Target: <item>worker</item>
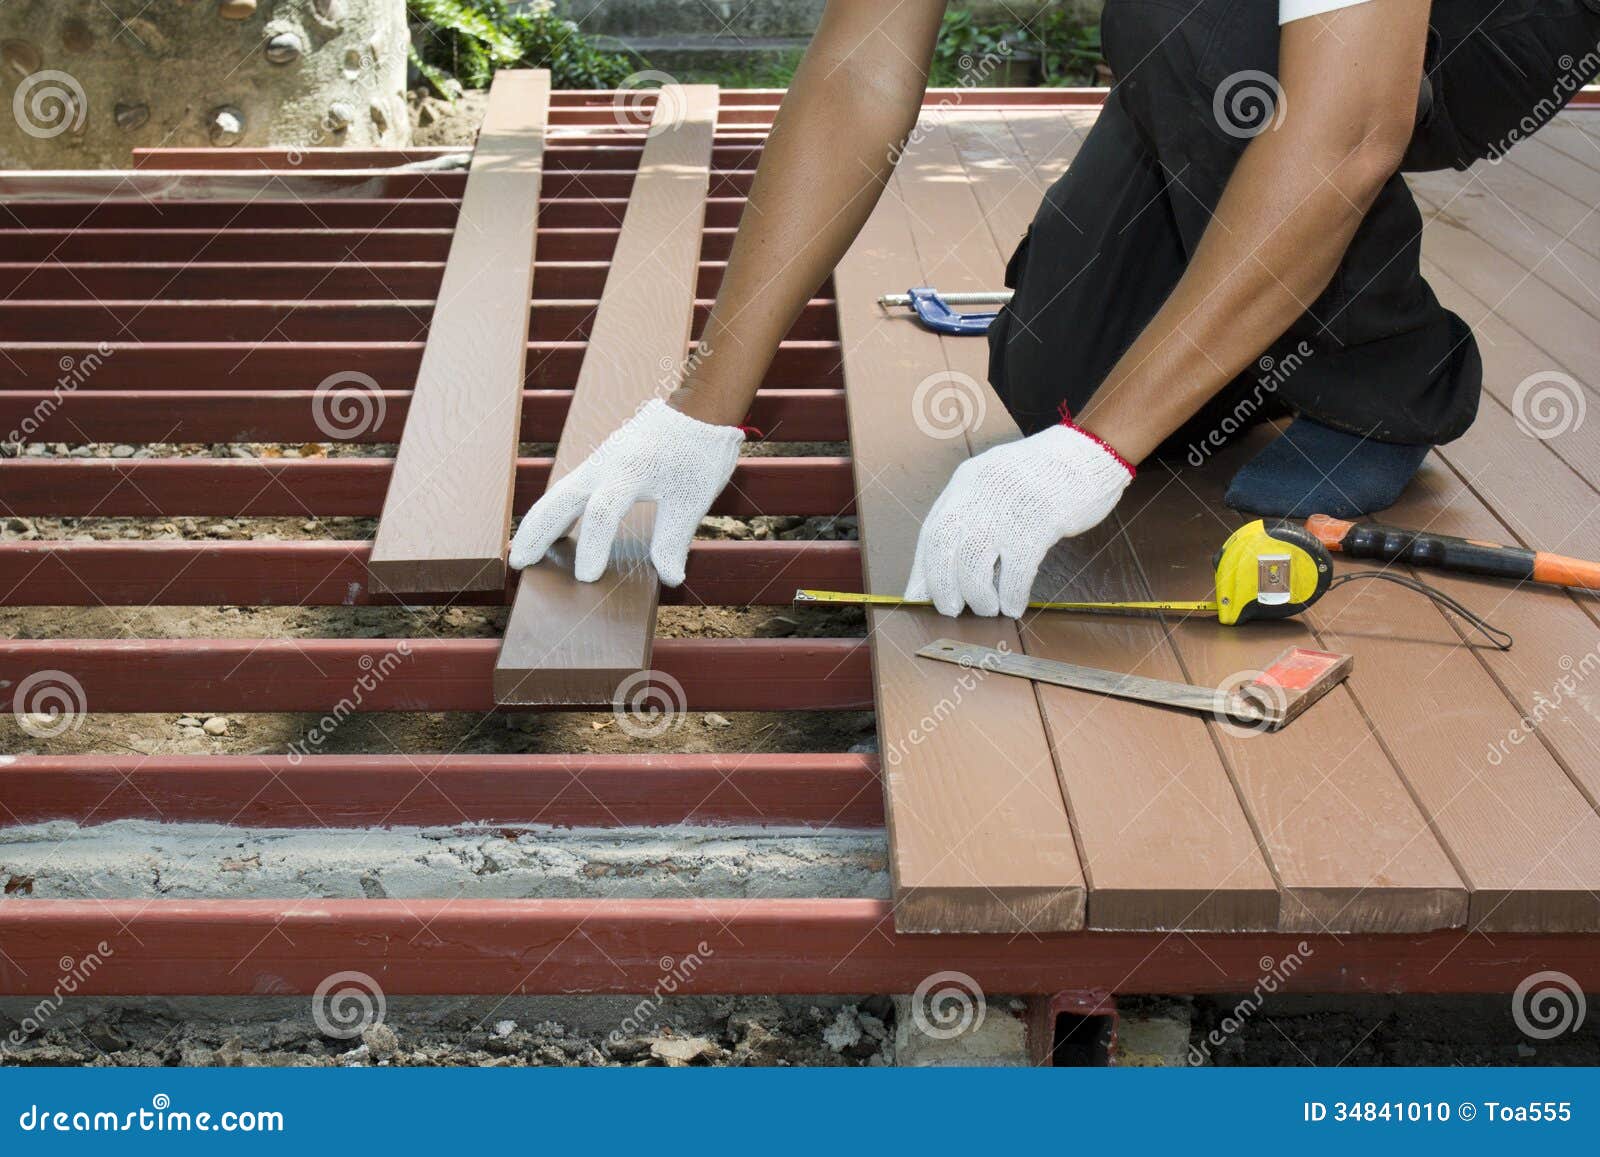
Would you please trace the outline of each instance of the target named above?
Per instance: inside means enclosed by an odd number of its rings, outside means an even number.
[[[1045,552],[1107,518],[1144,460],[1166,444],[1211,448],[1217,431],[1287,414],[1293,421],[1233,476],[1225,501],[1262,515],[1361,514],[1394,503],[1432,446],[1460,436],[1474,419],[1483,370],[1468,324],[1441,305],[1419,270],[1422,218],[1401,172],[1466,166],[1500,153],[1547,121],[1600,69],[1600,0],[1107,0],[1101,42],[1116,82],[1069,169],[1047,192],[1005,275],[1016,294],[989,328],[989,382],[1024,436],[971,457],[956,470],[922,524],[905,597],[931,600],[942,614],[1022,615]],[[513,539],[511,566],[531,566],[577,521],[576,578],[591,582],[603,574],[621,518],[637,499],[657,503],[651,559],[663,583],[680,584],[695,528],[732,475],[744,436],[740,427],[781,340],[868,218],[918,117],[944,0],[830,0],[774,122],[700,347],[671,398],[652,400],[531,508]],[[1281,366],[1262,390],[1262,365]]]

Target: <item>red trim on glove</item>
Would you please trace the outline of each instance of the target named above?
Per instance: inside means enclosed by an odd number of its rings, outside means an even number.
[[[739,425],[736,428],[743,432],[747,440],[763,440],[766,436],[759,428],[749,425]]]
[[[1097,444],[1115,459],[1118,464],[1128,471],[1131,480],[1137,476],[1137,469],[1129,462],[1112,446],[1102,438],[1077,424],[1072,418],[1068,404],[1064,401],[1058,405],[1058,411],[1061,416],[1060,424],[1076,431]]]

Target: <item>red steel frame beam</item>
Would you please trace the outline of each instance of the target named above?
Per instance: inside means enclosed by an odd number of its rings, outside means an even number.
[[[0,512],[23,515],[80,516],[378,516],[394,462],[388,458],[224,459],[175,457],[140,459],[20,459],[8,461],[0,476]],[[711,509],[718,513],[743,516],[764,514],[839,515],[853,512],[854,496],[849,458],[825,457],[760,457],[741,460],[728,489]],[[513,508],[520,515],[542,494],[552,465],[549,458],[518,459]]]
[[[223,383],[232,390],[313,390],[333,373],[358,371],[373,377],[382,389],[408,388],[416,380],[423,342],[237,343],[153,343],[84,341],[71,343],[0,343],[0,364],[9,367],[0,394],[9,389],[51,390],[62,383],[64,392],[103,390],[143,390],[158,380],[165,389],[208,391]],[[843,388],[837,341],[783,342],[763,386],[784,388]],[[530,342],[525,389],[572,389],[587,345],[582,341]]]
[[[524,755],[86,756],[23,756],[0,762],[0,816],[14,824],[66,820],[87,825],[125,819],[219,823],[261,827],[350,827],[485,824],[597,827],[725,824],[860,829],[881,828],[883,809],[875,755],[819,754],[640,755]]]
[[[91,712],[164,712],[182,704],[207,704],[212,710],[234,712],[323,712],[331,710],[440,712],[506,710],[495,703],[491,682],[500,639],[199,639],[141,640],[0,640],[0,672],[63,671],[81,687],[85,709]],[[654,670],[679,685],[664,691],[685,710],[868,710],[874,702],[866,640],[858,638],[782,639],[695,639],[658,639]]]
[[[173,390],[102,391],[0,390],[0,430],[27,430],[29,442],[318,442],[328,439],[327,419],[318,417],[325,404],[313,390],[235,390],[198,392]],[[843,391],[830,389],[769,389],[758,392],[748,420],[772,442],[847,442]],[[524,391],[521,418],[524,443],[555,443],[572,399],[571,389]],[[398,442],[410,404],[410,390],[369,391],[374,421],[358,427],[344,440],[355,444]]]
[[[0,606],[121,605],[381,606],[388,605],[508,605],[517,580],[512,576],[501,591],[409,593],[401,597],[371,590],[365,567],[372,545],[365,541],[90,542],[38,540],[0,544]],[[786,605],[798,588],[861,590],[860,550],[855,541],[777,541],[700,541],[692,546],[684,585],[662,590],[662,602],[669,605]]]
[[[58,983],[63,961],[97,952],[103,961],[77,988],[78,995],[306,994],[335,972],[357,969],[370,975],[386,993],[441,994],[643,993],[656,989],[665,971],[687,976],[676,991],[693,994],[910,992],[936,971],[959,970],[991,993],[1053,993],[1062,991],[1223,993],[1249,991],[1282,962],[1296,960],[1279,992],[1507,992],[1536,970],[1560,969],[1589,991],[1600,989],[1600,936],[1511,934],[1489,937],[1457,931],[1418,935],[1078,933],[1031,936],[896,934],[889,904],[874,900],[232,900],[29,900],[0,903],[0,993],[44,996]]]
[[[99,332],[122,340],[254,342],[267,341],[325,342],[360,333],[365,341],[419,341],[428,331],[436,304],[430,299],[387,298],[366,300],[334,299],[177,302],[121,300],[0,301],[0,341],[80,341],[84,335]],[[529,343],[588,340],[599,302],[593,299],[544,299],[531,304],[528,320]],[[816,298],[805,305],[785,341],[837,341],[833,301]],[[694,305],[692,340],[697,339],[713,303],[705,298]]]

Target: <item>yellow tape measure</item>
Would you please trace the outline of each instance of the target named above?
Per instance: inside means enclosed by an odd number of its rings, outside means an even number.
[[[1214,561],[1216,596],[1208,601],[1037,601],[1027,604],[1032,610],[1113,613],[1216,613],[1221,624],[1230,625],[1253,619],[1278,619],[1298,614],[1326,592],[1332,576],[1332,558],[1319,540],[1294,523],[1254,521],[1240,528],[1227,539]],[[931,606],[928,601],[913,601],[889,595],[802,589],[795,592],[794,602],[900,607]]]

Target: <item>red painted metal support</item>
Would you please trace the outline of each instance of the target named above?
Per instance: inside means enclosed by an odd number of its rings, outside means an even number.
[[[14,681],[32,671],[63,671],[80,685],[87,712],[171,711],[183,704],[206,704],[212,710],[234,712],[497,711],[491,681],[500,640],[380,639],[210,639],[138,640],[0,640],[0,676]],[[659,639],[653,661],[675,703],[687,710],[864,710],[874,705],[869,654],[864,638],[747,639]]]
[[[346,827],[487,824],[599,827],[699,824],[781,825],[853,829],[881,827],[883,809],[875,756],[851,754],[609,755],[320,755],[295,752],[269,756],[31,756],[0,759],[0,799],[7,824],[67,820],[87,825],[129,819],[282,827]]]
[[[0,473],[0,512],[23,515],[92,516],[378,516],[393,466],[392,459],[364,457],[301,459],[150,458],[146,459],[23,459],[10,461]],[[854,512],[854,492],[850,459],[823,457],[754,457],[741,460],[731,484],[711,509],[717,513],[742,516],[765,514],[842,516]],[[515,512],[526,511],[543,491],[551,467],[549,458],[519,459],[513,502]]]
[[[372,545],[365,541],[93,542],[40,541],[0,543],[0,605],[181,605],[310,605],[333,606],[400,605],[508,605],[516,580],[512,575],[503,591],[408,594],[403,599],[370,590],[365,564]],[[859,544],[848,541],[702,541],[691,547],[686,582],[678,588],[663,588],[662,603],[669,605],[785,605],[800,587],[856,591],[862,586]]]
[[[440,994],[640,993],[653,990],[666,970],[688,975],[679,993],[910,993],[932,973],[959,969],[988,993],[1053,993],[1067,991],[1228,993],[1247,990],[1258,979],[1260,958],[1295,953],[1304,961],[1283,992],[1507,993],[1532,972],[1558,968],[1589,992],[1600,990],[1600,936],[1442,932],[1419,936],[1252,934],[1082,933],[1027,936],[897,934],[890,904],[874,900],[248,900],[236,901],[11,899],[0,903],[0,994],[43,995],[54,990],[64,958],[78,960],[95,951],[104,961],[78,988],[79,994],[309,994],[330,974],[353,969],[368,973],[387,993]]]

